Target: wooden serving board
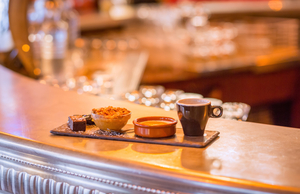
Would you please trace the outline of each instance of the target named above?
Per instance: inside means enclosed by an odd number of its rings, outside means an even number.
[[[195,147],[199,148],[207,146],[211,142],[216,138],[217,138],[220,132],[216,131],[205,130],[205,136],[193,136],[195,137],[188,136],[184,136],[181,128],[177,128],[176,134],[170,137],[162,138],[146,138],[140,137],[135,135],[134,131],[134,127],[132,124],[128,124],[123,128],[121,133],[112,131],[104,131],[100,129],[94,125],[87,125],[86,131],[75,132],[70,129],[66,123],[50,131],[53,135],[58,135],[81,137],[112,140],[127,141],[134,142],[147,143],[158,144],[178,146],[191,147]]]

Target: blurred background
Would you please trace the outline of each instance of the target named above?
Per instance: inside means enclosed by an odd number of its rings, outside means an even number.
[[[222,105],[225,111],[222,118],[294,127],[300,127],[300,88],[299,33],[300,1],[296,0],[239,0],[203,1],[169,0],[164,1],[152,0],[21,0],[0,0],[0,64],[14,71],[37,80],[41,83],[58,87],[66,91],[72,90],[84,95],[93,95],[145,105],[157,107],[170,111],[175,110],[175,101],[181,98],[192,97],[208,98],[215,105]]]

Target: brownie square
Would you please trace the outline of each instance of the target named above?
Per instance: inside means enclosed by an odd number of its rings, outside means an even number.
[[[68,125],[71,129],[73,131],[85,131],[86,129],[86,119],[84,117],[80,116],[69,116],[68,119]]]

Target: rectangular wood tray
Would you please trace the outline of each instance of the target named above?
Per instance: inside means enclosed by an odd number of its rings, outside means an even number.
[[[193,137],[189,136],[184,136],[182,128],[177,128],[176,133],[174,136],[163,138],[145,138],[136,136],[134,132],[134,127],[132,124],[128,124],[122,129],[122,133],[111,131],[104,131],[100,129],[94,125],[87,125],[86,131],[75,132],[70,129],[66,123],[50,131],[53,135],[58,135],[81,137],[112,140],[127,141],[134,142],[147,143],[158,144],[178,146],[191,147],[195,147],[199,148],[207,146],[211,142],[216,138],[217,138],[220,132],[216,131],[205,130],[205,136],[197,136]]]

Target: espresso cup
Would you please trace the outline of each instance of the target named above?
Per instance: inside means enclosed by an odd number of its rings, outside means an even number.
[[[184,135],[189,136],[203,136],[208,119],[209,118],[218,118],[222,116],[223,110],[221,106],[211,106],[211,102],[209,100],[198,98],[185,98],[187,99],[182,99],[177,101],[176,104],[178,116],[182,126],[184,133]]]

